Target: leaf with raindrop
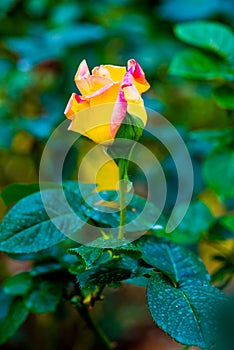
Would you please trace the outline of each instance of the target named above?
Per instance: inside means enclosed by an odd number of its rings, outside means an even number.
[[[62,191],[58,189],[50,189],[35,193],[22,199],[13,206],[6,215],[3,220],[0,227],[0,250],[9,253],[30,253],[42,250],[64,241],[67,237],[61,232],[65,232],[73,234],[81,228],[87,220],[83,214],[81,201],[74,192],[68,190],[64,190],[64,196]],[[69,207],[64,205],[64,201],[65,195],[67,200],[71,205],[74,212]]]
[[[217,319],[221,305],[223,305],[226,299],[222,292],[207,283],[203,283],[194,285],[186,282],[175,286],[167,277],[160,273],[155,273],[150,279],[147,289],[148,306],[152,316],[157,325],[177,341],[183,344],[200,346],[203,349],[211,349],[215,343],[218,329]]]
[[[189,250],[170,241],[166,239],[146,235],[137,240],[137,247],[141,250],[142,254],[142,258],[147,264],[151,265],[166,275],[176,283],[183,281],[191,281],[192,284],[200,283],[202,281],[209,283],[210,277],[204,265],[200,259],[193,253]]]

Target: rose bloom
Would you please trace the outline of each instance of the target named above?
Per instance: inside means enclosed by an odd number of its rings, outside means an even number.
[[[150,85],[145,78],[145,74],[140,66],[134,59],[129,59],[127,66],[127,70],[125,67],[109,65],[102,65],[94,68],[91,75],[85,60],[82,61],[75,76],[75,82],[81,94],[73,93],[64,112],[67,118],[72,121],[68,129],[77,132],[89,138],[97,143],[103,143],[110,144],[112,143],[119,128],[124,119],[127,112],[141,119],[145,126],[147,116],[141,94],[149,89]]]

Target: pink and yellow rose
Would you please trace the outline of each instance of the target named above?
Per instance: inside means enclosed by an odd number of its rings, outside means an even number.
[[[82,61],[75,76],[75,81],[81,95],[73,93],[69,101],[65,110],[66,117],[72,121],[68,129],[82,134],[97,143],[111,143],[114,139],[117,132],[126,115],[126,112],[141,119],[145,126],[147,115],[144,107],[144,103],[141,97],[142,93],[148,90],[150,86],[141,67],[134,59],[129,59],[127,66],[127,70],[125,67],[110,65],[102,65],[94,68],[91,75],[86,60]]]

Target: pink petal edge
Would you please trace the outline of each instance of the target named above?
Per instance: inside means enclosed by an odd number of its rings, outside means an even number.
[[[81,79],[85,77],[89,77],[90,76],[90,72],[86,61],[85,58],[80,64],[77,71],[75,78],[76,79]]]
[[[90,99],[94,97],[102,94],[112,86],[115,84],[112,82],[111,82],[93,93],[89,95],[85,95],[85,96],[86,99]]]
[[[73,112],[72,109],[74,98],[78,104],[81,103],[85,102],[85,99],[78,95],[79,94],[73,93],[72,94],[69,100],[65,109],[64,113],[68,119],[72,119],[72,115],[75,114],[71,112]]]
[[[64,111],[64,114],[67,115],[72,107],[72,100],[73,102],[74,95],[77,95],[74,93],[73,92],[68,102]]]
[[[132,75],[137,82],[144,84],[148,84],[147,80],[146,82],[145,74],[138,62],[134,59],[130,59],[127,64],[128,68],[128,70]]]
[[[127,108],[127,101],[125,100],[123,91],[121,86],[114,108],[112,114],[110,126],[110,132],[112,137],[114,137],[115,133],[116,133],[118,128],[124,119],[126,114]]]

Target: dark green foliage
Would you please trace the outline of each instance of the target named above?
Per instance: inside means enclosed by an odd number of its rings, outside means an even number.
[[[60,301],[62,294],[62,287],[61,283],[55,283],[48,281],[45,280],[35,284],[34,288],[32,290],[25,298],[25,304],[27,308],[30,312],[37,313],[54,312],[58,304]]]
[[[13,336],[16,331],[25,320],[27,317],[29,312],[26,307],[22,298],[14,298],[16,299],[12,299],[11,303],[9,305],[7,312],[5,316],[0,322],[0,344],[2,344],[8,340],[9,338]]]
[[[22,199],[8,212],[0,226],[1,237],[0,248],[3,251],[10,253],[29,253],[38,251],[47,248],[64,240],[65,236],[53,225],[45,210],[42,202],[40,193],[38,192]],[[51,205],[55,204],[57,200],[57,194],[56,190],[48,190],[48,195],[51,199]],[[65,213],[59,214],[58,212],[58,220],[61,214],[65,220]],[[52,206],[50,210],[53,210]]]
[[[32,279],[30,275],[30,273],[26,272],[22,272],[24,273],[20,273],[13,276],[4,281],[3,286],[4,291],[9,294],[12,295],[23,295],[25,294],[31,289],[32,285]]]
[[[148,303],[151,314],[157,324],[180,343],[190,345],[197,345],[204,349],[212,349],[216,341],[218,328],[217,320],[220,304],[225,302],[225,296],[217,289],[205,282],[198,284],[192,285],[191,281],[187,281],[186,276],[176,288],[171,281],[166,278],[161,274],[156,274],[151,277],[147,290]]]
[[[139,276],[144,273],[147,273],[148,269],[141,267],[136,260],[128,257],[120,257],[116,259],[114,258],[106,262],[90,269],[82,273],[78,277],[78,281],[82,288],[83,287],[102,286],[116,284],[130,278],[134,277]]]
[[[84,265],[84,268],[89,267],[89,266],[94,264],[97,259],[102,255],[103,250],[102,248],[98,248],[83,246],[82,246],[78,248],[73,248],[69,250],[69,253],[77,255],[79,259],[81,264]]]
[[[175,57],[170,66],[170,73],[187,78],[219,81],[218,82],[222,85],[218,86],[214,86],[213,95],[216,100],[218,105],[223,108],[233,110],[233,94],[234,68],[233,63],[234,41],[234,34],[231,28],[225,25],[218,23],[206,21],[195,21],[186,23],[175,25],[175,33],[178,38],[188,44],[193,45],[203,50],[199,51],[194,49],[189,49],[181,52]],[[213,53],[212,56],[209,51]]]
[[[146,236],[137,243],[142,251],[142,258],[149,264],[153,266],[157,269],[150,279],[147,289],[147,293],[149,308],[153,318],[160,327],[178,341],[184,344],[191,345],[198,345],[202,348],[210,349],[215,342],[215,338],[217,330],[217,317],[219,309],[217,305],[225,299],[224,295],[209,284],[209,276],[204,266],[197,256],[186,249],[168,241],[158,240],[154,237]]]
[[[132,258],[122,255],[109,255],[109,257],[104,263],[101,259],[93,262],[93,265],[87,266],[85,270],[79,272],[77,276],[77,281],[82,289],[98,287],[103,287],[106,285],[117,285],[123,281],[139,284],[145,286],[148,279],[147,294],[149,308],[153,318],[160,327],[179,342],[189,345],[198,345],[202,348],[210,350],[215,342],[215,338],[217,331],[217,315],[219,311],[219,306],[226,300],[224,294],[219,291],[210,285],[210,277],[204,265],[198,257],[187,249],[165,239],[155,237],[146,235],[136,242],[136,247],[142,252],[142,259]],[[91,247],[83,247],[84,251],[91,253]],[[112,253],[116,254],[115,248]]]
[[[175,33],[177,37],[187,43],[207,50],[212,51],[227,59],[232,57],[234,49],[234,35],[232,31],[228,26],[218,23],[214,23],[206,21],[195,21],[186,23],[175,25]]]
[[[143,236],[137,244],[138,248],[142,251],[142,259],[149,264],[153,266],[166,275],[170,277],[170,279],[174,281],[175,284],[180,283],[185,279],[190,282],[190,284],[198,283],[198,284],[202,281],[209,281],[209,276],[203,264],[198,257],[187,249],[177,245],[167,240],[159,239],[155,237],[151,236]]]
[[[175,57],[170,67],[170,73],[172,74],[179,75],[186,78],[202,79],[207,80],[222,80],[233,81],[234,77],[234,73],[230,66],[226,62],[222,62],[217,56],[217,58],[194,49],[188,49],[181,52]]]

